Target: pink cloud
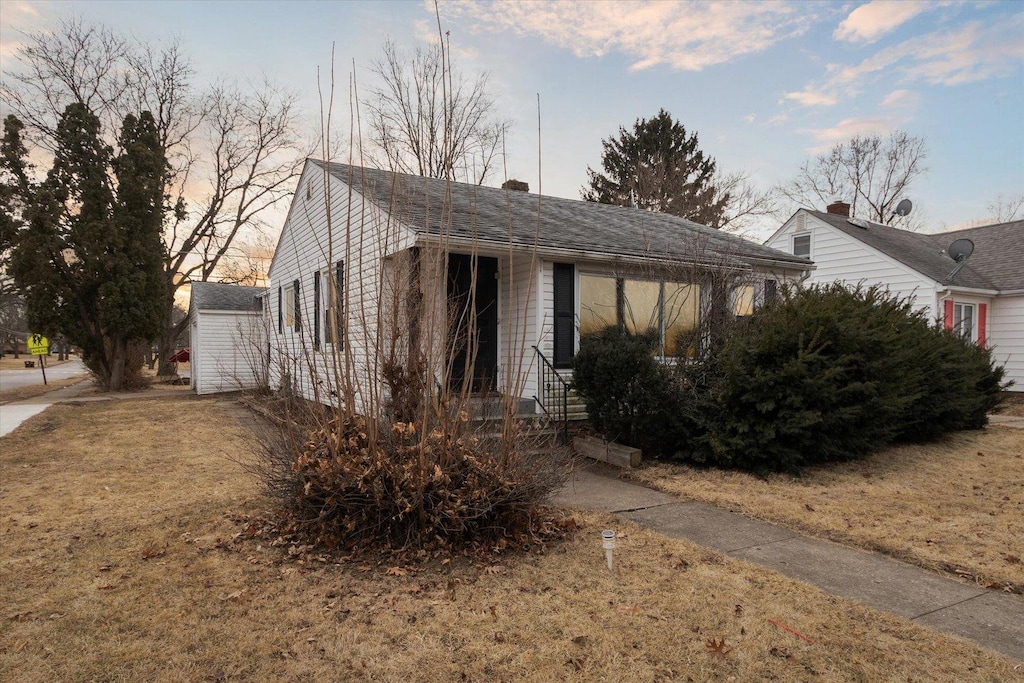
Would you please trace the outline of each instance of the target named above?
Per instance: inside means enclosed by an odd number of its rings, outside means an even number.
[[[475,28],[496,32],[511,31],[523,35],[532,35],[570,51],[578,57],[600,57],[616,51],[633,59],[631,70],[641,70],[664,64],[674,69],[695,71],[733,59],[737,56],[759,52],[778,42],[803,33],[815,19],[805,6],[779,0],[756,2],[700,3],[680,1],[614,0],[603,2],[567,2],[555,0],[510,0],[506,2],[479,3],[468,0],[452,0],[443,5],[442,11],[453,18],[467,21]]]
[[[852,42],[873,42],[923,12],[936,6],[917,0],[873,0],[854,9],[832,34],[836,40]]]

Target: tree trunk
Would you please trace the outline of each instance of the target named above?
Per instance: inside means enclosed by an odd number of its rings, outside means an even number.
[[[122,338],[117,338],[110,341],[108,348],[109,352],[108,362],[109,368],[109,377],[106,383],[108,391],[119,391],[123,389],[128,348],[127,341]]]
[[[159,337],[157,347],[157,358],[158,364],[157,374],[162,377],[173,376],[176,374],[176,363],[169,360],[174,354],[175,350],[175,341],[176,335],[171,331],[165,330],[163,334]]]
[[[145,361],[147,365],[148,369],[152,370],[155,366],[155,359],[151,342],[147,343],[145,347]]]

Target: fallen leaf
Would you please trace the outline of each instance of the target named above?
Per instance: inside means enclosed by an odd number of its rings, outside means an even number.
[[[815,509],[812,505],[808,504],[805,504],[805,509],[808,511],[813,512],[816,510]]]
[[[1005,555],[1004,558],[1005,562],[1012,564],[1020,564],[1022,561],[1020,557],[1015,555]]]
[[[487,574],[492,575],[496,575],[504,572],[504,567],[500,565],[492,565],[485,568],[484,571]]]
[[[577,672],[583,671],[585,661],[583,658],[575,657],[570,657],[566,662],[567,665],[571,665]]]
[[[712,638],[706,641],[705,645],[711,653],[723,657],[731,651],[732,647],[727,645],[725,639],[716,640]]]
[[[586,646],[589,642],[590,638],[586,635],[581,635],[573,638],[572,641],[575,644],[579,646]]]
[[[642,614],[642,608],[637,605],[625,604],[621,604],[616,607],[615,612],[622,614]]]
[[[408,574],[408,571],[399,567],[390,567],[386,572],[386,576],[404,576]]]
[[[742,605],[740,604],[736,604],[734,608],[734,612],[736,617],[742,616],[744,609]]]

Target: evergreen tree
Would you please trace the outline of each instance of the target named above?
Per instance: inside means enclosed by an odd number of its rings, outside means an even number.
[[[125,118],[120,138],[121,151],[117,154],[102,141],[99,119],[82,103],[67,106],[58,126],[53,167],[39,185],[26,184],[22,191],[23,223],[15,237],[10,269],[26,299],[28,319],[34,330],[53,336],[62,332],[72,344],[83,348],[83,359],[106,389],[120,390],[141,365],[141,355],[131,353],[132,347],[155,338],[161,327],[161,300],[166,286],[162,273],[163,248],[161,234],[164,206],[163,186],[167,165],[153,117],[147,112]],[[3,157],[9,174],[24,177],[24,154]]]
[[[588,167],[589,187],[584,187],[581,193],[585,200],[664,212],[717,228],[723,224],[730,194],[718,190],[714,181],[716,161],[699,149],[697,133],[689,133],[662,108],[653,119],[637,119],[631,132],[620,126],[618,136],[603,140],[602,173]]]

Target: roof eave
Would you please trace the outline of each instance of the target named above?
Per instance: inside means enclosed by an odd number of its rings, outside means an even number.
[[[528,251],[535,250],[538,255],[569,260],[580,260],[643,264],[652,262],[660,264],[677,264],[684,260],[694,265],[712,267],[727,267],[733,270],[749,270],[750,266],[757,265],[801,272],[816,269],[815,265],[809,261],[806,264],[749,255],[738,255],[734,256],[738,263],[728,265],[713,258],[694,259],[657,255],[641,256],[594,250],[584,250],[552,247],[543,245],[526,245],[475,238],[469,238],[449,235],[443,236],[432,233],[418,232],[416,238],[417,245],[443,245],[470,248],[489,253],[504,254],[511,249],[517,251]]]

